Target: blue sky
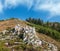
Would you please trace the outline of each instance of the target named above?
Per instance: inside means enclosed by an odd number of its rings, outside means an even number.
[[[24,20],[29,17],[38,18],[40,18],[45,21],[59,22],[60,22],[60,0],[0,0],[0,19],[6,19],[14,17],[14,18],[18,18]]]

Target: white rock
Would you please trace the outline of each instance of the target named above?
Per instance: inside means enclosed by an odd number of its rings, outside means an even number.
[[[3,30],[2,33],[5,34],[6,34],[7,30]]]
[[[8,43],[5,43],[5,45],[8,45]]]

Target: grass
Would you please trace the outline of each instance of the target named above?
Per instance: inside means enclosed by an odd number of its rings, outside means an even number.
[[[48,42],[52,43],[58,47],[59,50],[60,51],[60,41],[57,40],[53,38],[51,36],[48,36],[48,35],[39,32],[38,31],[40,28],[43,28],[43,26],[40,26],[40,25],[35,25],[35,24],[27,23],[27,25],[31,26],[36,28],[37,33],[36,33],[37,35],[41,40],[44,40]],[[49,29],[49,28],[46,28],[45,26],[44,28]],[[51,29],[50,29],[51,30]],[[52,31],[53,31],[53,30]],[[54,30],[55,31],[55,30]],[[60,35],[59,36],[60,36]]]

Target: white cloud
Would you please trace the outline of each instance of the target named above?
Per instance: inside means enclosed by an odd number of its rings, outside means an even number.
[[[0,13],[3,12],[3,6],[0,0]]]
[[[18,3],[16,2],[19,0],[5,0],[4,5],[5,8],[9,8],[16,7]]]
[[[32,7],[33,3],[34,0],[4,0],[3,4],[2,5],[2,0],[0,0],[0,12],[4,11],[2,10],[5,9],[10,8],[8,9],[13,8],[14,8],[20,5],[24,5],[25,6],[29,9]]]
[[[15,7],[19,5],[24,5],[28,7],[28,9],[30,9],[33,3],[33,0],[5,0],[5,6],[6,8],[10,8]]]
[[[34,9],[37,10],[42,10],[50,12],[51,17],[58,15],[60,15],[60,0],[44,0],[40,1],[42,3],[37,3]]]
[[[50,13],[51,16],[51,18],[52,16],[60,15],[60,0],[4,0],[4,4],[2,4],[2,2],[0,1],[0,12],[2,12],[4,8],[5,9],[5,8],[14,8],[17,7],[18,5],[23,5],[25,6],[29,9],[32,7],[34,11],[35,10],[36,11],[38,10],[39,11],[40,10],[48,11]],[[32,6],[33,6],[33,7]]]

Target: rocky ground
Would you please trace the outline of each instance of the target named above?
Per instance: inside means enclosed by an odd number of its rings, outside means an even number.
[[[37,47],[41,48],[41,51],[58,51],[57,45],[56,47],[55,45],[41,39],[36,35],[36,32],[34,27],[27,26],[23,27],[19,25],[21,24],[16,25],[14,28],[10,28],[6,30],[4,30],[1,32],[0,33],[0,41],[6,41],[4,43],[6,47],[13,50],[14,51],[16,49],[14,47],[18,46],[19,50],[20,48],[19,44],[20,45],[23,41],[23,46],[24,44],[27,45],[33,45],[30,47],[37,48]],[[22,39],[22,42],[19,40]],[[25,50],[26,50],[26,49],[25,48]],[[39,51],[39,50],[38,49],[38,51]]]
[[[33,32],[30,31],[30,32],[28,32],[29,30],[28,31],[25,31],[25,32],[23,31],[23,33],[22,32],[20,33],[20,31],[16,33],[16,32],[12,31],[13,28],[15,28],[16,25],[19,24],[21,28],[21,27],[24,28],[25,26],[27,26],[27,22],[24,21],[18,20],[17,19],[16,20],[7,20],[7,21],[2,21],[2,22],[0,22],[0,43],[1,45],[0,45],[1,48],[0,48],[1,50],[0,51],[4,51],[6,49],[6,51],[9,51],[9,50],[12,51],[13,50],[13,51],[24,51],[25,50],[25,51],[29,51],[30,50],[30,51],[59,51],[57,50],[59,48],[60,45],[59,45],[59,42],[56,42],[55,40],[45,35],[37,33],[35,30]],[[21,37],[21,38],[19,34],[21,34],[22,33],[24,38]],[[30,27],[30,28],[34,28],[34,27]],[[54,43],[52,43],[54,41]],[[2,50],[2,48],[4,49]],[[6,33],[6,32],[8,32]],[[8,50],[8,49],[10,49]],[[12,28],[12,29],[11,29]],[[27,32],[28,32],[28,33]],[[35,32],[35,33],[34,32]],[[22,39],[21,39],[22,38]],[[5,48],[6,47],[6,48]],[[57,47],[58,47],[58,48]],[[5,49],[4,48],[5,48]],[[31,50],[30,49],[31,49]]]

